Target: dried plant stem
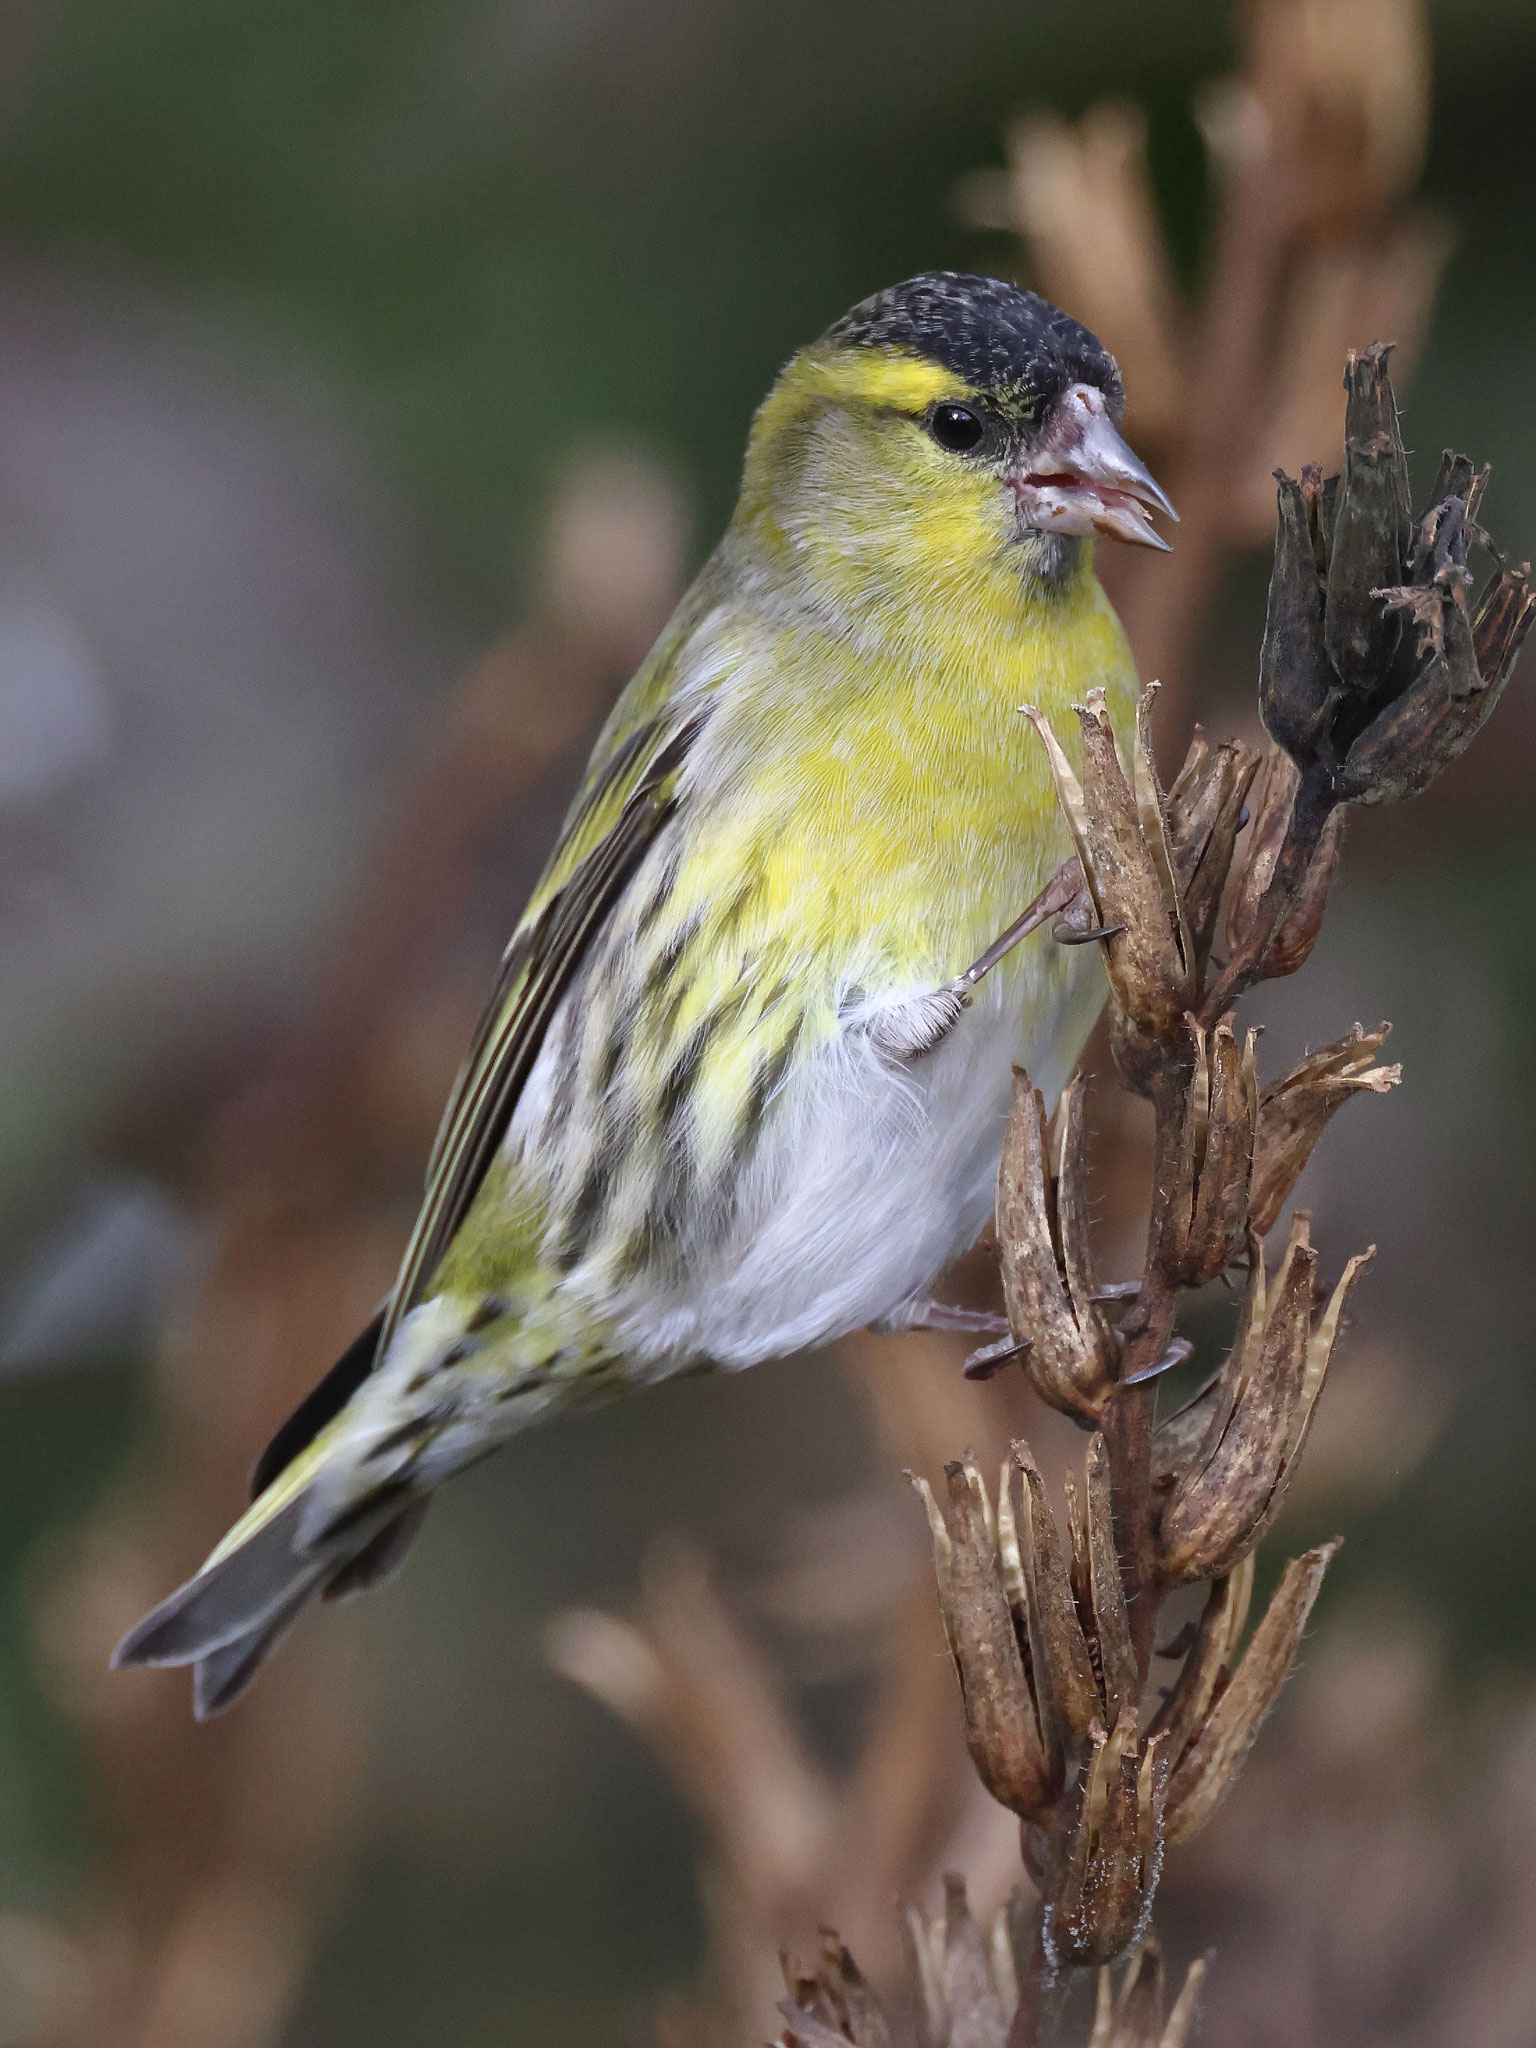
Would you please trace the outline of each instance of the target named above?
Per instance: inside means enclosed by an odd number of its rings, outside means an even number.
[[[1280,1267],[1271,1274],[1262,1243],[1333,1109],[1355,1088],[1391,1085],[1368,1061],[1383,1036],[1356,1031],[1260,1093],[1252,1032],[1240,1043],[1228,1003],[1250,986],[1303,964],[1325,913],[1342,801],[1388,802],[1426,787],[1489,716],[1534,609],[1525,574],[1500,569],[1471,622],[1464,542],[1473,466],[1447,457],[1430,510],[1415,524],[1384,349],[1349,360],[1349,465],[1343,479],[1280,480],[1280,524],[1261,671],[1261,711],[1275,741],[1256,817],[1244,806],[1256,764],[1198,741],[1166,797],[1149,749],[1151,690],[1140,703],[1128,770],[1100,690],[1081,708],[1081,776],[1046,721],[1034,713],[1104,944],[1115,1060],[1124,1085],[1153,1099],[1155,1131],[1146,1256],[1136,1296],[1113,1331],[1106,1328],[1082,1222],[1091,1209],[1078,1084],[1067,1092],[1049,1145],[1041,1101],[1021,1077],[1000,1172],[998,1222],[1012,1349],[1036,1393],[1092,1431],[1081,1486],[1068,1482],[1064,1541],[1028,1445],[1014,1446],[1024,1485],[1018,1512],[1006,1467],[994,1505],[973,1459],[945,1466],[947,1509],[922,1485],[972,1760],[987,1790],[1022,1818],[1025,1863],[1041,1894],[1037,1930],[1007,2044],[1041,2048],[1070,1970],[1110,1965],[1145,1938],[1165,1851],[1201,1826],[1225,1794],[1287,1674],[1335,1544],[1293,1559],[1240,1658],[1256,1545],[1275,1516],[1308,1432],[1352,1285],[1371,1253],[1352,1259],[1323,1306],[1307,1217],[1294,1215]],[[1186,1410],[1157,1422],[1155,1380],[1171,1358],[1180,1297],[1223,1276],[1246,1256],[1244,1313],[1224,1368]],[[1164,1594],[1194,1583],[1210,1587],[1202,1619],[1169,1655],[1180,1668],[1145,1725],[1143,1701]],[[1141,2021],[1126,1993],[1094,2038],[1151,2047],[1163,2025],[1160,1988]],[[1229,961],[1207,986],[1215,927],[1230,878]]]
[[[1028,1961],[1020,1980],[1019,2000],[1007,2038],[1006,2048],[1045,2048],[1058,2024],[1066,2002],[1069,1982],[1054,1964],[1047,1948],[1043,1922],[1037,1922],[1032,1941]]]
[[[1151,1432],[1156,1400],[1155,1382],[1118,1386],[1104,1408],[1103,1433],[1110,1466],[1115,1541],[1121,1569],[1131,1640],[1142,1681],[1147,1677],[1157,1623],[1158,1601],[1151,1467]],[[1166,1352],[1173,1330],[1178,1297],[1155,1266],[1149,1273],[1131,1314],[1137,1324],[1126,1344],[1124,1362],[1126,1376],[1153,1368]]]

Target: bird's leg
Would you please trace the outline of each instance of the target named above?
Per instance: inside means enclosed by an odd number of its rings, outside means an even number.
[[[950,1032],[969,1006],[977,986],[1024,938],[1048,920],[1069,916],[1083,888],[1082,871],[1076,857],[1063,864],[1023,913],[964,971],[940,987],[873,1012],[863,1020],[863,1027],[881,1049],[905,1060],[914,1060],[933,1050]],[[1080,936],[1084,939],[1110,935],[1089,930]]]
[[[867,1326],[874,1332],[885,1334],[922,1330],[956,1331],[996,1337],[1010,1330],[1007,1318],[998,1312],[943,1303],[924,1293]]]

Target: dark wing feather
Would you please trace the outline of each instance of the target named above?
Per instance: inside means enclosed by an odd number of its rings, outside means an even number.
[[[253,1467],[249,1479],[249,1497],[254,1501],[290,1463],[344,1407],[372,1370],[386,1311],[380,1310],[322,1379],[291,1412],[272,1437]]]

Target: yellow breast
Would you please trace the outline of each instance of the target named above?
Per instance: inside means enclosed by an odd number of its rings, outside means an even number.
[[[740,932],[745,945],[883,966],[897,980],[942,980],[964,968],[1025,905],[1069,851],[1042,750],[1018,707],[1036,703],[1058,722],[1098,684],[1118,711],[1129,713],[1135,672],[1119,625],[1087,563],[1067,590],[1023,597],[1017,575],[958,574],[945,602],[928,605],[877,645],[852,650],[820,620],[782,623],[752,660],[754,686],[725,707],[731,773],[701,812],[685,883],[699,906],[737,899],[744,877],[752,878],[752,902]]]

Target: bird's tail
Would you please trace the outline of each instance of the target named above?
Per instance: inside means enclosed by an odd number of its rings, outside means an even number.
[[[252,1476],[258,1497],[193,1577],[146,1616],[116,1647],[112,1666],[193,1666],[195,1715],[206,1719],[232,1704],[312,1597],[347,1597],[382,1582],[397,1568],[424,1518],[431,1489],[500,1439],[486,1416],[487,1396],[506,1402],[506,1377],[486,1372],[475,1345],[464,1340],[465,1315],[440,1297],[406,1318],[376,1369],[377,1325],[369,1327],[277,1434]],[[499,1404],[496,1421],[512,1411]]]

